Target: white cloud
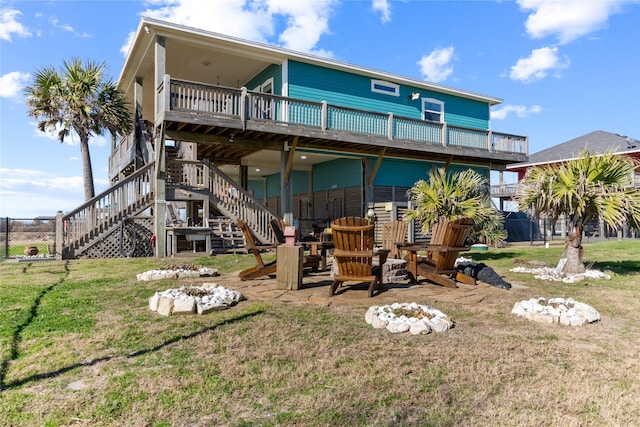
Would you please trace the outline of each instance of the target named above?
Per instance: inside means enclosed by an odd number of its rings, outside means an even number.
[[[435,83],[443,81],[453,72],[453,68],[450,64],[454,57],[454,47],[450,46],[445,48],[435,49],[428,55],[423,56],[417,64],[420,66],[421,73],[424,79]]]
[[[21,169],[0,168],[0,189],[9,191],[24,188],[47,190],[62,190],[70,192],[79,192],[83,193],[83,180],[82,176],[63,177],[39,170]]]
[[[373,10],[381,13],[381,21],[384,23],[391,21],[391,7],[388,0],[372,0],[372,6]]]
[[[31,218],[38,216],[54,216],[58,210],[67,212],[80,206],[84,201],[84,188],[82,176],[64,176],[40,170],[0,168],[0,217]],[[108,188],[109,182],[105,179],[94,179],[96,194]]]
[[[285,28],[278,37],[278,41],[286,48],[304,52],[311,52],[325,56],[332,56],[331,52],[314,49],[321,36],[329,32],[328,21],[338,0],[308,0],[303,2],[287,0],[219,0],[204,3],[200,0],[155,0],[147,2],[149,8],[141,15],[192,27],[260,42],[265,42],[274,37],[278,20],[285,20]],[[121,50],[126,55],[132,39],[131,34]]]
[[[58,135],[62,128],[59,123],[56,122],[55,129],[44,131],[39,130],[36,122],[30,122],[34,130],[33,136],[40,138],[45,138],[54,141],[59,142]],[[92,146],[103,147],[110,143],[110,133],[106,135],[94,135],[89,138],[89,145]],[[64,144],[72,146],[78,145],[80,141],[78,135],[72,130],[69,135],[65,136]]]
[[[19,10],[11,9],[0,9],[0,40],[11,41],[13,34],[23,37],[29,37],[31,34],[28,29],[21,24],[17,19],[22,14]]]
[[[334,0],[309,0],[302,2],[295,2],[288,0],[267,0],[269,14],[272,20],[277,16],[283,16],[287,17],[286,29],[277,37],[284,47],[298,51],[307,52],[314,52],[314,48],[322,35],[329,32],[329,19],[333,11],[332,6],[337,2]]]
[[[555,36],[560,44],[565,44],[599,29],[606,27],[609,16],[619,11],[622,1],[618,0],[592,0],[588,1],[580,0],[563,1],[553,0],[518,0],[518,3],[523,10],[533,12],[527,17],[526,26],[527,32],[533,39],[539,39],[549,36]]]
[[[544,48],[534,49],[529,57],[519,59],[515,65],[511,67],[510,78],[513,80],[517,80],[525,82],[531,82],[543,79],[551,72],[555,72],[558,77],[560,76],[560,70],[567,68],[570,65],[568,59],[561,60],[558,55],[558,47],[542,47]]]
[[[536,114],[542,112],[542,107],[538,105],[534,105],[530,107],[528,107],[521,105],[505,105],[498,108],[491,110],[491,120],[505,120],[513,112],[517,117],[521,118],[525,118],[532,114]]]
[[[51,16],[48,21],[55,28],[60,29],[64,31],[70,32],[74,32],[74,30],[72,26],[68,24],[61,24],[58,19],[58,18]]]
[[[0,98],[12,98],[17,96],[21,91],[24,86],[28,81],[30,77],[29,73],[14,72],[10,72],[1,76],[0,77]]]

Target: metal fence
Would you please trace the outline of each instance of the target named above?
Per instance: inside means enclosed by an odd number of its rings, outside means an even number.
[[[559,220],[555,222],[543,219],[528,218],[525,213],[515,213],[511,212],[506,215],[504,227],[508,234],[507,242],[514,243],[518,242],[545,243],[548,241],[565,241],[568,231],[568,225],[567,221]],[[583,232],[583,238],[587,243],[590,242],[611,239],[633,239],[640,238],[640,230],[631,229],[627,224],[617,228],[610,227],[605,224],[594,221],[585,224]]]
[[[6,218],[0,218],[0,259],[54,259],[55,255],[55,232],[56,224],[55,217],[17,218],[4,217]]]

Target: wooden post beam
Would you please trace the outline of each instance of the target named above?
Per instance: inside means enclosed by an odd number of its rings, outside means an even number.
[[[299,137],[296,135],[293,140],[292,144],[289,148],[289,155],[287,161],[285,172],[284,181],[288,184],[289,180],[292,168],[294,157],[295,152],[298,142]]]
[[[383,147],[383,148],[378,157],[375,165],[369,178],[369,183],[368,181],[369,186],[372,186],[376,175],[379,168],[384,157],[385,156],[387,147]]]

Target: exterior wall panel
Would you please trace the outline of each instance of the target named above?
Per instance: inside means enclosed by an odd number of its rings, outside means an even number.
[[[421,98],[435,98],[445,103],[445,121],[452,125],[485,130],[489,129],[490,106],[486,103],[418,88],[400,85],[400,95],[396,96],[377,93],[371,91],[371,78],[369,77],[321,67],[289,60],[289,96],[318,102],[325,101],[331,104],[353,108],[384,113],[392,112],[394,115],[420,119],[422,112]],[[420,99],[411,101],[410,96],[412,92],[420,92]]]

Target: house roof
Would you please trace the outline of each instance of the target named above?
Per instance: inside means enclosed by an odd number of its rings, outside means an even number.
[[[396,83],[480,101],[493,105],[500,104],[502,99],[407,77],[370,68],[359,66],[336,60],[305,53],[298,52],[267,44],[245,40],[235,37],[146,17],[142,17],[119,77],[120,84],[129,85],[143,61],[143,57],[152,57],[151,41],[148,36],[154,33],[189,44],[195,48],[206,49],[215,46],[217,51],[221,53],[233,53],[234,55],[274,63],[280,63],[289,59],[353,73],[364,75]]]
[[[629,155],[633,157],[640,157],[640,141],[636,140],[632,138],[600,130],[598,130],[581,136],[538,152],[529,155],[529,162],[508,165],[507,170],[512,172],[525,170],[531,167],[544,164],[559,163],[578,158],[581,152],[586,149],[592,154],[600,155],[612,150],[621,155]]]

